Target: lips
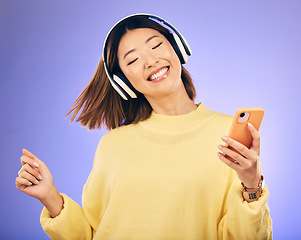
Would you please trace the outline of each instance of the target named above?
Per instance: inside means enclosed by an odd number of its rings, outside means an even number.
[[[148,81],[154,81],[164,76],[168,71],[170,67],[168,66],[164,66],[166,67],[163,67],[152,72],[149,76],[147,80]]]

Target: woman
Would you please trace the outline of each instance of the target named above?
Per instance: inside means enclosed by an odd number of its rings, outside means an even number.
[[[271,221],[267,204],[268,190],[262,184],[259,161],[260,141],[259,134],[253,126],[248,126],[254,140],[250,149],[225,136],[229,131],[233,117],[211,111],[202,104],[194,104],[195,90],[190,76],[183,66],[190,54],[189,46],[179,32],[171,25],[160,18],[152,15],[139,14],[127,17],[116,24],[109,33],[105,41],[103,55],[93,78],[75,102],[67,115],[74,111],[71,122],[83,106],[82,112],[77,120],[90,129],[98,128],[102,125],[111,130],[100,140],[95,155],[93,168],[83,190],[83,209],[65,194],[59,194],[52,181],[52,177],[46,165],[32,153],[24,149],[21,159],[22,165],[16,183],[18,189],[40,200],[45,207],[41,215],[41,224],[48,235],[53,239],[188,239],[272,239]],[[222,144],[222,142],[238,150],[240,155]],[[249,197],[252,190],[256,191],[255,200]],[[222,153],[216,155],[217,146]],[[230,156],[236,161],[231,161]]]

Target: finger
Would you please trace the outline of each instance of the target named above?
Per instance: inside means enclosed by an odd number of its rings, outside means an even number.
[[[21,192],[23,190],[22,187],[24,188],[24,186],[31,186],[32,184],[31,182],[26,179],[19,177],[17,177],[16,180],[16,184],[17,190],[18,188]]]
[[[37,169],[40,173],[44,180],[45,178],[45,177],[50,179],[52,177],[46,164],[41,160],[27,150],[25,149],[23,149],[23,153],[26,154],[21,157],[21,163],[24,159],[24,163],[28,163],[31,166],[37,168]]]
[[[248,123],[248,128],[253,138],[251,148],[259,154],[260,152],[260,135],[254,126],[250,123]]]
[[[239,163],[240,164],[244,164],[246,160],[247,159],[240,154],[236,152],[236,151],[224,146],[220,145],[218,145],[218,148],[225,154],[230,157],[232,161],[235,161]]]
[[[20,158],[22,165],[23,165],[27,164],[34,168],[38,168],[39,166],[38,162],[37,162],[35,158],[35,160],[25,155],[24,155]]]
[[[20,170],[19,170],[18,174],[20,177],[20,174],[24,171],[25,171],[32,175],[38,180],[42,180],[42,177],[39,172],[36,168],[32,168],[30,165],[26,164],[25,165],[24,164]]]
[[[226,164],[228,166],[236,171],[239,170],[240,166],[239,164],[234,162],[231,160],[230,160],[223,155],[222,153],[218,152],[218,156],[220,160]]]
[[[242,155],[247,158],[251,157],[250,155],[250,151],[246,146],[231,138],[229,137],[223,136],[221,137],[224,142],[228,145],[230,146],[235,150]]]
[[[19,177],[27,180],[34,184],[39,184],[39,182],[34,176],[29,173],[25,171],[24,171],[20,173]]]
[[[43,164],[43,161],[42,161],[32,153],[27,150],[28,149],[23,149],[23,154],[28,157],[32,159],[36,162],[37,162],[38,166],[39,165]]]
[[[30,158],[35,159],[37,158],[35,155],[26,149],[22,149],[24,155]]]

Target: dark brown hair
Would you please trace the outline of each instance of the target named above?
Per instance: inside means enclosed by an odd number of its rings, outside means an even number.
[[[150,117],[152,110],[152,108],[142,93],[138,93],[136,98],[131,98],[128,100],[124,100],[115,90],[112,86],[106,74],[104,67],[104,60],[101,58],[93,77],[88,84],[80,94],[68,112],[66,117],[74,110],[70,122],[72,123],[74,119],[82,107],[80,115],[75,121],[78,122],[83,126],[87,126],[89,130],[90,130],[104,126],[109,130],[123,125],[127,125],[133,123],[137,123]],[[120,70],[117,54],[119,43],[122,37],[127,31],[139,28],[149,28],[157,30],[169,40],[170,32],[158,23],[141,16],[135,16],[137,17],[123,21],[114,28],[108,37],[107,56],[107,63],[110,74]],[[191,77],[187,70],[182,66],[181,78],[185,87],[187,93],[190,99],[194,100],[196,93]]]

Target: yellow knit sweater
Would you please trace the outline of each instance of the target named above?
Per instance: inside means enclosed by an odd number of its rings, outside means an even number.
[[[267,204],[268,190],[264,187],[262,195],[258,201],[248,203],[242,199],[242,188],[235,172],[217,158],[217,145],[222,143],[220,136],[228,134],[232,120],[230,116],[211,111],[202,104],[196,110],[185,115],[173,116],[160,115],[153,112],[150,118],[137,124],[119,127],[109,132],[100,140],[95,155],[93,168],[83,190],[82,208],[63,193],[64,207],[59,216],[52,218],[45,207],[41,214],[41,222],[42,226],[51,239],[65,239],[128,240],[192,240],[235,239],[239,240],[250,239],[272,239],[271,220]]]

